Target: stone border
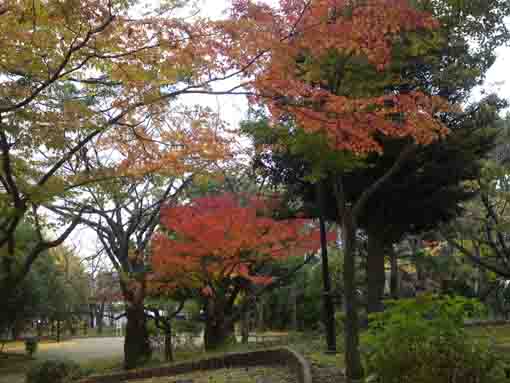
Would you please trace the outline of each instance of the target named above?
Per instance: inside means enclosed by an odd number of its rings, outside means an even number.
[[[209,370],[250,366],[261,366],[288,365],[297,376],[299,383],[312,383],[311,371],[308,362],[300,354],[288,347],[277,348],[240,353],[227,353],[220,356],[188,362],[152,368],[134,370],[104,375],[95,375],[78,381],[78,383],[117,383],[128,380],[139,380],[178,375],[203,370]]]

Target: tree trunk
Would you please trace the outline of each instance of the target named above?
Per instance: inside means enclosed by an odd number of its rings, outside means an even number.
[[[106,303],[102,302],[101,303],[97,309],[96,315],[97,327],[97,332],[98,334],[102,334],[103,333],[104,321],[104,314],[105,304]]]
[[[290,286],[289,289],[289,303],[291,307],[290,312],[290,329],[293,331],[297,331],[297,295],[296,286]]]
[[[242,312],[241,330],[242,344],[247,344],[249,340],[250,320],[250,313],[249,309],[245,309],[243,313]]]
[[[169,322],[165,328],[164,349],[164,351],[165,361],[169,362],[173,362],[174,360],[172,342],[172,329],[171,324],[169,319]]]
[[[131,369],[136,367],[150,358],[151,351],[148,333],[146,326],[146,319],[143,301],[138,301],[136,302],[128,302],[126,309],[127,320],[124,347],[124,365],[125,369]]]
[[[349,382],[362,379],[363,373],[359,349],[359,328],[358,305],[356,294],[356,272],[355,261],[356,239],[356,228],[351,212],[346,208],[342,218],[342,238],[344,254],[344,270],[343,274],[344,282],[345,332],[345,354],[346,376]]]
[[[214,301],[213,299],[208,299],[206,305],[206,321],[204,335],[204,346],[206,351],[216,350],[229,344],[234,334],[232,321],[226,316],[224,305]]]
[[[385,265],[384,242],[376,232],[372,231],[368,231],[368,246],[367,263],[366,267],[367,271],[367,313],[373,313],[383,311],[383,305],[382,301],[384,293],[385,281]]]
[[[59,320],[57,320],[57,330],[56,328],[57,332],[56,339],[57,343],[59,343],[61,338],[61,321]]]
[[[257,325],[258,331],[262,332],[265,331],[265,326],[264,309],[264,305],[265,303],[263,298],[259,296],[257,303],[257,318],[258,316]]]
[[[394,250],[393,245],[389,249],[389,254],[391,267],[390,282],[390,292],[392,299],[399,299],[399,278],[398,261],[397,256]]]
[[[326,331],[327,351],[331,353],[336,353],[337,348],[336,345],[335,314],[335,310],[331,293],[331,277],[329,269],[327,247],[327,240],[325,222],[325,217],[322,195],[320,191],[319,198],[320,208],[321,212],[319,221],[320,226],[321,253],[323,288],[323,299],[324,319]]]
[[[89,309],[90,307],[89,315],[90,313],[90,327],[91,329],[95,328],[95,304],[90,304]]]

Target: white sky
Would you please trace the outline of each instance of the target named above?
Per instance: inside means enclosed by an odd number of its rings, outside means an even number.
[[[242,119],[246,116],[247,106],[247,102],[243,96],[221,96],[217,97],[207,96],[203,96],[199,98],[196,95],[192,97],[181,97],[180,101],[194,103],[198,102],[209,106],[220,113],[224,120],[228,122],[231,127],[236,127]],[[487,74],[486,82],[482,88],[489,92],[494,91],[504,98],[510,100],[510,47],[502,47],[497,50],[497,61]],[[96,251],[97,240],[93,231],[84,227],[79,227],[69,238],[67,243],[78,251],[79,255],[84,256],[88,256],[92,254]],[[212,18],[220,17],[224,8],[230,2],[227,0],[201,0],[202,5],[201,9],[204,14]],[[479,95],[479,91],[472,96],[476,99]]]

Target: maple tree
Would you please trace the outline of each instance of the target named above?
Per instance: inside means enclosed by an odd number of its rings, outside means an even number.
[[[0,248],[7,248],[1,257],[6,271],[0,277],[0,283],[5,295],[9,295],[28,273],[33,263],[46,249],[60,245],[79,224],[90,223],[90,215],[101,216],[108,208],[82,194],[100,181],[129,177],[133,183],[142,182],[147,174],[156,173],[173,177],[203,169],[210,163],[228,156],[228,145],[219,132],[217,116],[204,108],[183,108],[176,102],[179,95],[212,93],[211,83],[229,78],[231,64],[217,59],[220,52],[213,49],[211,42],[217,40],[219,32],[212,23],[186,8],[187,3],[170,0],[146,7],[140,12],[138,3],[121,0],[47,0],[21,1],[7,0],[0,3]],[[34,221],[38,236],[21,262],[16,250],[18,238],[16,229],[24,218]],[[65,209],[58,212],[66,226],[59,226],[60,233],[54,240],[48,234],[47,209],[63,198]],[[104,232],[111,233],[112,225],[122,240],[117,248],[122,272],[131,272],[132,266],[127,260],[129,238],[116,230],[122,223],[112,223]],[[147,348],[136,346],[141,343],[138,336],[126,336],[134,352],[125,364],[132,367],[139,358],[135,356]],[[105,187],[112,195],[117,184],[113,182]],[[124,193],[126,184],[121,182],[117,195]],[[142,217],[145,224],[152,211]],[[140,302],[134,302],[136,307],[140,313]],[[135,296],[124,289],[129,298]],[[194,17],[186,17],[189,10]],[[128,306],[134,299],[127,299]]]
[[[0,176],[0,247],[7,246],[9,257],[15,258],[16,228],[26,214],[43,221],[39,206],[52,201],[76,187],[122,173],[138,174],[167,167],[186,169],[185,165],[189,158],[200,156],[208,158],[224,155],[215,132],[208,129],[208,116],[204,112],[189,129],[189,123],[179,129],[166,123],[167,112],[175,110],[177,96],[187,93],[208,93],[211,82],[227,78],[228,67],[214,56],[207,39],[217,38],[209,21],[198,16],[188,20],[182,17],[183,2],[165,1],[159,7],[146,8],[141,15],[133,9],[137,3],[113,0],[61,1],[52,0],[16,1],[7,0],[0,4]],[[23,266],[16,270],[12,269],[7,285],[14,286],[26,275],[35,259],[46,249],[61,244],[80,222],[76,218],[54,241],[44,237],[44,230],[40,230],[40,240],[33,247]],[[118,161],[109,168],[91,172],[86,163],[87,153],[92,150],[102,152],[116,150]],[[69,162],[81,165],[80,172],[69,172]]]
[[[235,318],[234,305],[239,296],[253,285],[270,285],[277,281],[267,273],[267,266],[276,261],[292,256],[299,256],[316,250],[319,246],[318,232],[309,228],[310,221],[302,219],[286,220],[274,220],[269,214],[277,201],[266,198],[224,194],[218,196],[197,198],[187,205],[162,207],[161,216],[162,229],[153,237],[153,253],[151,257],[154,272],[151,278],[151,287],[155,292],[159,289],[174,289],[187,288],[197,291],[202,298],[207,319],[204,340],[206,349],[214,348],[224,343],[230,335]]]
[[[247,27],[242,31],[247,42],[232,49],[232,57],[239,61],[239,51],[245,57],[244,64],[260,56],[265,57],[250,69],[249,87],[253,93],[252,100],[263,103],[269,109],[273,122],[292,121],[312,137],[319,135],[324,139],[310,138],[311,145],[304,145],[303,156],[314,157],[314,179],[318,182],[330,173],[335,176],[334,191],[338,221],[342,228],[342,239],[344,254],[344,270],[346,325],[345,343],[346,373],[348,379],[362,379],[363,371],[359,355],[358,314],[355,287],[355,269],[356,235],[359,217],[376,191],[390,179],[416,151],[418,145],[426,145],[445,136],[449,132],[439,118],[440,114],[453,108],[440,97],[417,90],[395,90],[390,92],[381,85],[386,76],[395,83],[402,82],[402,74],[389,71],[395,43],[413,32],[434,35],[433,30],[439,26],[430,13],[423,12],[404,0],[371,0],[356,2],[341,0],[321,0],[313,1],[282,0],[277,8],[242,0],[234,2],[233,19]],[[403,139],[406,143],[392,165],[386,172],[363,190],[355,201],[347,201],[343,176],[355,163],[369,153],[382,153],[382,147],[378,140],[379,136]],[[369,73],[380,80],[374,86],[366,88],[356,84],[356,77],[367,73],[370,68],[375,68]],[[428,46],[414,44],[418,54],[428,51]]]

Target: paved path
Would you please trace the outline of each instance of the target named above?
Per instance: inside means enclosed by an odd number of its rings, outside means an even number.
[[[110,338],[93,338],[75,339],[59,343],[54,343],[43,345],[38,352],[37,357],[43,359],[65,358],[73,360],[79,363],[85,362],[96,359],[112,359],[117,357],[122,358],[123,355],[124,337],[112,337]]]
[[[39,344],[38,350],[36,355],[38,359],[48,359],[63,358],[70,359],[79,363],[86,362],[95,359],[110,359],[123,356],[123,351],[124,337],[106,337],[104,338],[88,338],[67,340],[59,343],[45,343]],[[7,351],[24,352],[23,346],[12,349],[7,348]]]
[[[116,358],[122,359],[123,355],[123,349],[124,337],[112,337],[110,338],[90,338],[76,339],[65,341],[58,343],[44,343],[40,344],[37,353],[37,360],[63,358],[70,359],[79,363],[97,360],[110,360]],[[19,374],[3,373],[0,370],[0,383],[19,383],[24,382],[24,376]],[[24,346],[19,346],[14,348],[7,348],[6,351],[24,353]]]

